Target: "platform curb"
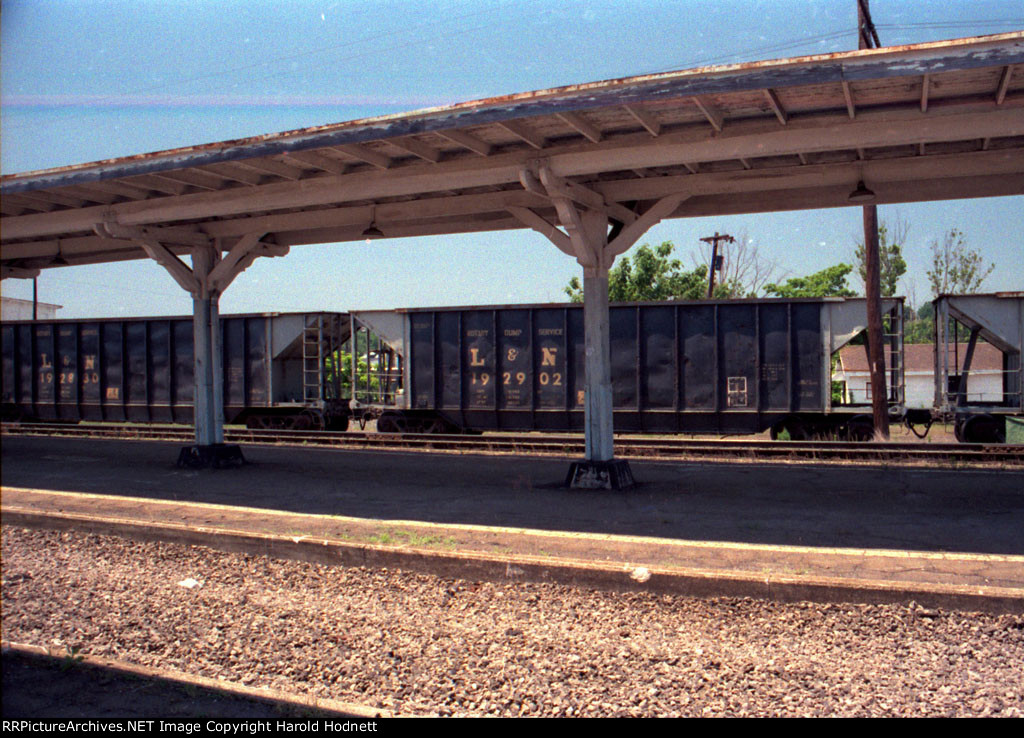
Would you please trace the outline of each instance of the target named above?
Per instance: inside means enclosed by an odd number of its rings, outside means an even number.
[[[270,688],[251,687],[235,682],[224,681],[171,669],[141,665],[118,659],[78,652],[73,654],[62,648],[51,648],[3,640],[0,644],[3,652],[11,651],[30,656],[42,656],[60,659],[71,658],[81,665],[110,669],[146,678],[154,678],[216,691],[232,696],[255,700],[271,704],[283,703],[296,708],[306,708],[336,714],[340,717],[365,719],[401,717],[388,710],[307,695],[301,695]]]
[[[64,513],[39,512],[7,507],[2,510],[2,524],[7,525],[114,535],[140,541],[200,545],[224,551],[351,567],[393,568],[443,577],[500,582],[521,581],[559,584],[603,590],[702,597],[750,597],[782,602],[812,601],[826,603],[905,604],[912,601],[924,607],[1006,614],[1024,614],[1024,589],[892,582],[873,580],[801,576],[752,575],[745,572],[662,568],[627,565],[605,565],[572,559],[440,551],[427,549],[383,546],[301,536],[294,537],[199,526],[190,526]]]

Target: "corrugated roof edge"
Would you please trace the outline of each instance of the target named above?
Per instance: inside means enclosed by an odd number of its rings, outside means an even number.
[[[223,162],[450,129],[540,115],[579,111],[604,106],[775,87],[887,77],[910,76],[981,67],[1024,63],[1024,30],[1016,32],[901,46],[709,67],[616,79],[507,95],[402,113],[98,161],[0,176],[0,193],[9,194]]]

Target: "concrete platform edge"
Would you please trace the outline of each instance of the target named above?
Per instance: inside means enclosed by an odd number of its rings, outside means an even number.
[[[559,584],[596,589],[703,597],[751,597],[783,602],[809,601],[829,603],[901,604],[913,601],[925,607],[1007,614],[1024,614],[1024,590],[956,585],[898,584],[882,581],[811,577],[763,577],[734,572],[606,566],[575,560],[388,547],[331,540],[282,536],[77,515],[8,509],[3,509],[2,524],[53,530],[70,530],[130,538],[134,540],[208,546],[223,551],[275,557],[331,565],[392,568],[444,577],[497,582],[523,581]]]

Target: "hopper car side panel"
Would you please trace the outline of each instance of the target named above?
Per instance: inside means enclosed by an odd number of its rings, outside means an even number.
[[[194,380],[193,322],[191,318],[150,318],[6,323],[2,325],[2,398],[4,417],[55,421],[121,421],[187,423],[193,422]],[[224,413],[226,423],[245,422],[247,418],[272,413],[286,418],[314,408],[320,414],[327,405],[347,423],[347,406],[326,387],[328,379],[324,371],[317,402],[305,402],[303,341],[308,339],[307,325],[320,315],[324,325],[348,327],[347,316],[328,314],[271,314],[221,317]],[[337,347],[346,336],[330,335],[330,346]]]
[[[615,429],[623,431],[758,433],[796,413],[819,418],[831,413],[829,338],[822,326],[823,300],[766,300],[615,305],[610,308],[610,352]],[[583,311],[580,305],[422,310],[407,311],[410,338],[408,370],[409,408],[418,413],[438,412],[454,426],[476,429],[540,430],[582,430],[585,381]]]

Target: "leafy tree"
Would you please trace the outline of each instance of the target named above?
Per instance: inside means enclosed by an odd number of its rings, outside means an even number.
[[[878,227],[880,280],[882,296],[892,296],[896,294],[897,284],[900,278],[907,270],[907,265],[902,256],[902,249],[906,241],[906,237],[909,227],[906,221],[897,219],[891,235],[887,226],[884,222]],[[864,243],[857,243],[855,251],[855,257],[857,261],[859,274],[862,280],[866,284],[867,277],[866,260],[866,251]]]
[[[857,293],[847,287],[846,280],[853,268],[851,265],[841,263],[805,277],[791,278],[783,284],[769,284],[765,286],[765,290],[768,295],[786,298],[844,296],[855,296]]]
[[[941,242],[936,240],[932,242],[932,267],[927,273],[934,297],[943,294],[966,294],[975,292],[994,269],[994,263],[989,263],[987,267],[982,256],[977,250],[968,248],[963,233],[954,228],[944,235]]]
[[[921,343],[931,343],[934,339],[934,306],[929,302],[921,306],[917,311],[909,310],[905,313],[904,342],[914,344]]]
[[[609,300],[614,302],[651,301],[677,299],[699,299],[706,296],[707,284],[707,266],[698,266],[692,271],[685,271],[680,260],[670,258],[674,248],[673,242],[664,242],[655,249],[646,244],[641,245],[631,257],[624,257],[609,271]],[[583,290],[579,277],[573,277],[564,290],[572,302],[583,302]],[[716,287],[716,296],[720,293]]]

